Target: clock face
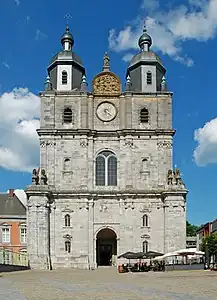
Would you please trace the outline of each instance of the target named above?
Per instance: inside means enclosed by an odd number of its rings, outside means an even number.
[[[102,102],[102,103],[98,105],[96,113],[98,118],[102,121],[107,122],[111,121],[115,118],[117,114],[117,110],[114,104],[113,104],[109,102]]]

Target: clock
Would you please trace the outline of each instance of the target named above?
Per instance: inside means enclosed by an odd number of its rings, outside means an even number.
[[[99,104],[96,111],[96,114],[99,119],[104,122],[109,122],[113,120],[116,116],[117,114],[117,110],[114,104],[106,101]]]

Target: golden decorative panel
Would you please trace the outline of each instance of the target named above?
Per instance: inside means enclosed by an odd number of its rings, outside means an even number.
[[[114,73],[110,72],[102,72],[95,77],[93,81],[93,94],[96,95],[120,95],[121,93],[121,84],[119,79]]]

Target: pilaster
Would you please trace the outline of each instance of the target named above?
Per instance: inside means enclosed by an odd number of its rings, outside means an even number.
[[[172,252],[186,247],[186,198],[187,190],[183,187],[184,188],[174,188],[167,191],[163,193],[164,211],[164,253]]]
[[[49,215],[48,205],[50,197],[51,192],[49,186],[45,185],[32,185],[27,188],[26,192],[27,196],[27,228],[28,232],[27,247],[29,255],[30,263],[31,268],[44,269],[49,269],[50,257],[50,240]]]

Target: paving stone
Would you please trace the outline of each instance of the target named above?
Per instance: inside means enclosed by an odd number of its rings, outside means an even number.
[[[89,299],[102,300],[106,299],[117,300],[153,299],[196,300],[212,300],[217,299],[217,285],[216,287],[217,273],[202,271],[180,271],[160,273],[159,272],[118,274],[115,268],[93,270],[95,271],[68,269],[62,269],[51,271],[26,271],[14,273],[5,273],[0,280],[0,300],[15,300],[38,300],[42,299],[49,300],[58,300],[73,299],[77,300]]]

